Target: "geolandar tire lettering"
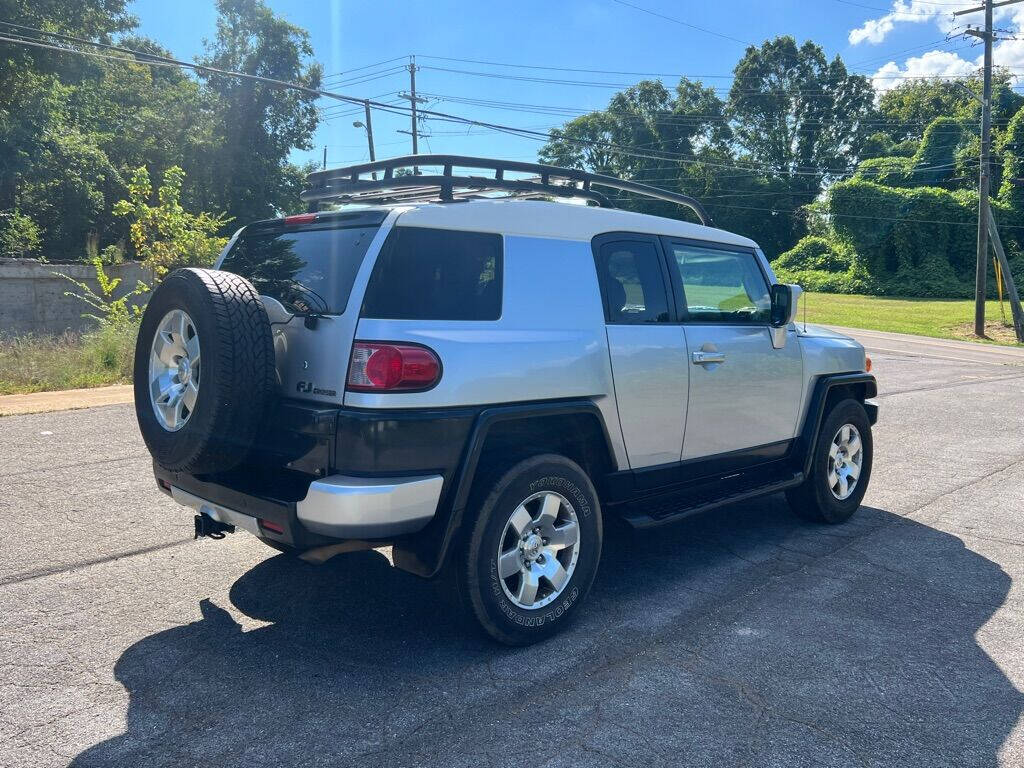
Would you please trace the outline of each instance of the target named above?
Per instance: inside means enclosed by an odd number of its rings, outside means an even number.
[[[526,459],[511,467],[477,497],[482,498],[458,567],[461,592],[474,618],[489,636],[508,645],[522,645],[536,642],[560,630],[576,613],[590,590],[600,557],[603,533],[599,501],[590,479],[578,465],[561,455],[547,454]]]
[[[835,404],[823,419],[817,439],[812,449],[811,467],[807,477],[802,485],[786,492],[789,503],[797,514],[811,521],[835,524],[848,520],[859,507],[868,487],[872,465],[873,444],[870,423],[863,405],[855,399],[846,399]]]

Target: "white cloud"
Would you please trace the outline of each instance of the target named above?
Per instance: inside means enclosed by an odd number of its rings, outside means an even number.
[[[879,44],[894,30],[897,24],[935,22],[944,34],[975,19],[975,14],[959,17],[954,20],[951,7],[938,5],[932,0],[894,0],[890,12],[880,17],[866,20],[861,26],[850,31],[847,39],[852,46],[862,43]],[[997,16],[1007,16],[1008,12],[996,10]]]
[[[893,30],[897,23],[918,23],[930,21],[948,13],[949,12],[938,6],[916,0],[894,0],[891,12],[878,18],[865,21],[863,25],[849,32],[848,39],[851,46],[866,42],[873,44],[881,43]]]
[[[949,51],[934,50],[925,53],[921,56],[908,58],[902,68],[892,60],[876,71],[872,78],[876,90],[881,92],[894,88],[908,78],[931,77],[962,77],[978,71],[978,63],[964,59],[957,54]]]
[[[880,68],[872,76],[874,87],[879,92],[889,90],[910,78],[937,77],[963,77],[979,72],[983,64],[983,56],[979,45],[976,58],[967,59],[954,52],[942,50],[931,50],[919,56],[907,58],[902,67],[892,60]],[[1024,74],[1024,6],[1017,6],[1011,9],[1003,9],[997,16],[996,27],[1009,28],[1009,33],[1020,35],[1020,39],[1004,39],[995,44],[993,52],[994,64],[998,67],[1008,67],[1018,83]]]

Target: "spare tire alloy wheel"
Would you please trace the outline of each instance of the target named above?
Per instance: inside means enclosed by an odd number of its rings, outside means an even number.
[[[514,605],[527,610],[539,609],[556,600],[570,580],[579,556],[579,527],[575,511],[567,499],[556,492],[540,492],[532,495],[518,505],[505,526],[498,552],[499,577],[505,594]]]
[[[169,431],[177,431],[185,425],[195,410],[199,391],[201,368],[200,341],[193,321],[184,310],[174,309],[167,313],[160,322],[152,343],[149,365],[149,384],[150,400],[159,424]]]
[[[167,276],[155,290],[143,316],[136,345],[134,367],[135,410],[143,438],[156,463],[169,471],[197,474],[224,472],[240,464],[246,458],[265,420],[276,389],[275,353],[269,320],[258,293],[250,282],[230,272],[184,267]]]

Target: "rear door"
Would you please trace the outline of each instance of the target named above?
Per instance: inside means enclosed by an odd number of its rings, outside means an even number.
[[[683,460],[756,448],[758,457],[770,458],[785,451],[795,434],[802,388],[802,358],[799,344],[791,337],[782,349],[774,349],[769,330],[770,302],[768,280],[753,249],[664,237],[663,241],[688,347],[689,392],[688,414],[681,456]]]
[[[390,228],[386,210],[364,210],[351,212],[328,212],[301,215],[255,224],[244,228],[229,246],[217,267],[248,278],[260,293],[271,321],[280,391],[285,397],[342,404],[352,342],[359,315],[360,299],[375,256]]]
[[[658,240],[655,236],[617,233],[594,238],[594,250],[604,305],[608,344],[620,424],[630,465],[633,469],[678,461],[686,416],[688,371],[685,337],[673,322],[668,279]]]

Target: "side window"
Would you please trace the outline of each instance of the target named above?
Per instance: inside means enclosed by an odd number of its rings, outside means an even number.
[[[390,234],[376,262],[366,290],[361,313],[363,317],[381,319],[453,320],[497,320],[501,314],[502,290],[502,237],[495,234],[397,226]]]
[[[675,261],[681,281],[687,322],[749,323],[758,324],[769,322],[770,314],[770,298],[768,284],[751,252],[733,251],[702,247],[683,243],[669,242],[670,262]]]
[[[597,265],[603,292],[607,322],[617,324],[636,324],[668,322],[670,318],[666,288],[659,253],[654,242],[623,240],[601,244],[597,253]]]

